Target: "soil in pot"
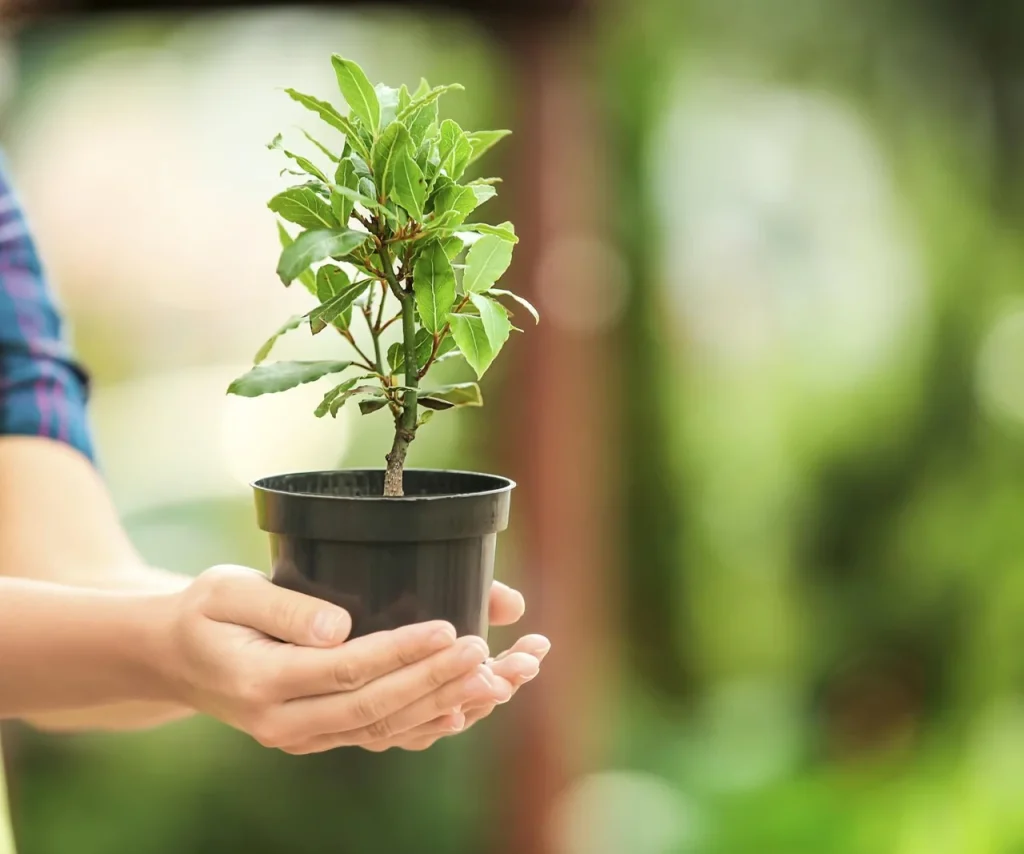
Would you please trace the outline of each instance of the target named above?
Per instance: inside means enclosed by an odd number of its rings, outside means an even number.
[[[497,534],[507,527],[513,482],[503,477],[476,473],[413,469],[405,470],[403,498],[383,498],[384,470],[369,469],[285,474],[266,477],[253,483],[259,527],[270,535],[273,583],[333,602],[351,613],[354,637],[423,621],[441,619],[451,622],[459,634],[488,635],[487,603],[493,574]]]

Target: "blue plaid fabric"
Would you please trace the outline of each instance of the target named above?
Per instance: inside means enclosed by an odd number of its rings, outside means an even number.
[[[26,435],[47,437],[67,443],[92,459],[93,449],[86,413],[88,378],[71,354],[64,332],[64,325],[41,265],[24,216],[5,174],[4,163],[0,157],[0,435]]]

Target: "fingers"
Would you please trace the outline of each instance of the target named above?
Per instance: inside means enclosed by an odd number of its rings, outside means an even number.
[[[279,742],[277,746],[307,742],[319,736],[330,735],[337,740],[337,745],[362,743],[389,738],[404,730],[452,711],[468,696],[464,693],[453,691],[450,686],[463,683],[483,664],[488,654],[486,643],[480,637],[468,636],[427,658],[388,673],[356,690],[321,697],[293,700],[277,709],[276,720],[270,726],[272,739]],[[475,687],[478,694],[486,695],[488,691]]]
[[[337,694],[339,703],[346,696],[387,675],[424,661],[455,644],[457,633],[451,624],[441,621],[433,621],[365,635],[332,649],[301,649],[286,647],[279,650],[278,673],[278,696],[283,700],[296,700]]]
[[[456,721],[453,715],[444,715],[390,739],[362,745],[365,749],[377,752],[393,748],[415,751],[425,750],[441,738],[461,732],[490,714],[498,703],[488,700],[479,702],[468,702],[462,705],[462,712]],[[509,699],[523,685],[538,674],[541,662],[550,649],[550,642],[541,635],[531,635],[520,639],[514,646],[494,659],[489,665],[495,677],[506,682]]]
[[[300,646],[329,647],[343,643],[351,630],[351,618],[345,610],[319,599],[276,586],[260,573],[243,567],[224,566],[208,570],[197,583],[205,590],[204,613],[212,620],[253,628],[273,638]]]
[[[521,593],[498,581],[494,581],[490,592],[489,603],[489,621],[491,625],[498,626],[509,625],[518,621],[525,612],[525,601]]]
[[[294,752],[318,752],[343,746],[364,745],[382,742],[398,742],[403,734],[435,721],[443,715],[457,714],[456,710],[465,703],[486,703],[505,702],[512,694],[505,680],[496,679],[485,665],[480,664],[471,672],[452,680],[429,695],[374,724],[355,730],[313,739]],[[459,721],[459,729],[463,726],[465,722]]]

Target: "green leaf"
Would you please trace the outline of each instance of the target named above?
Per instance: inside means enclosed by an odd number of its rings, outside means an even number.
[[[275,195],[268,203],[268,207],[285,219],[305,228],[337,228],[339,223],[330,205],[310,187],[294,187]]]
[[[334,106],[327,102],[299,92],[290,88],[283,90],[294,100],[308,109],[318,114],[323,121],[345,134],[348,144],[365,159],[370,157],[369,149],[361,139],[355,126],[348,118],[341,115]]]
[[[397,118],[403,121],[410,118],[416,111],[437,101],[441,96],[450,91],[464,91],[464,86],[457,84],[442,85],[426,91],[425,92],[419,91],[407,107],[406,107],[398,114]]]
[[[343,393],[330,404],[330,413],[332,418],[336,418],[337,414],[351,396],[359,394],[375,394],[379,396],[382,392],[378,389],[371,386],[359,386],[351,390],[351,393]],[[363,378],[372,378],[374,375],[368,375]]]
[[[471,294],[470,299],[479,312],[493,356],[497,355],[508,339],[511,329],[507,311],[503,306],[487,296],[480,294]]]
[[[439,147],[440,168],[453,180],[457,180],[463,173],[469,162],[472,152],[471,144],[458,124],[447,118],[441,125]]]
[[[402,83],[398,91],[398,110],[400,111],[404,109],[408,106],[412,98],[406,85]]]
[[[428,82],[425,78],[421,78],[421,79],[416,90],[411,97],[416,98],[420,98],[430,91],[431,88]]]
[[[486,235],[478,240],[471,246],[467,255],[466,267],[463,279],[463,288],[468,293],[484,293],[503,275],[511,263],[513,244],[500,237],[493,235]]]
[[[341,383],[328,391],[314,411],[314,415],[319,418],[326,415],[335,399],[352,389],[359,380],[359,378],[352,378]]]
[[[398,110],[399,90],[389,87],[382,83],[378,83],[374,88],[380,107],[380,129],[384,129],[388,125],[395,119]]]
[[[488,293],[492,295],[503,296],[509,297],[517,302],[521,305],[533,316],[535,323],[539,323],[540,318],[537,309],[528,301],[524,298],[516,294],[506,290],[491,288]]]
[[[391,194],[395,201],[403,207],[411,217],[418,220],[422,219],[426,190],[423,174],[407,150],[401,154],[394,166]]]
[[[404,120],[410,130],[410,134],[415,144],[420,145],[429,137],[439,118],[438,105],[435,101],[421,107],[413,112],[411,116]]]
[[[484,405],[480,389],[477,383],[468,382],[444,386],[437,389],[428,390],[421,392],[418,401],[422,406],[436,410],[445,410],[457,407],[478,407]]]
[[[339,163],[335,175],[335,185],[356,191],[359,179],[355,164],[351,158],[344,158]],[[331,207],[340,225],[346,226],[352,214],[354,199],[344,194],[338,192],[332,186],[331,193]]]
[[[282,392],[302,384],[312,382],[332,373],[338,373],[350,367],[351,361],[287,361],[257,366],[231,383],[227,393],[248,397],[256,397],[264,394]]]
[[[299,282],[312,294],[316,296],[316,287],[314,274],[308,269],[302,272],[298,277]],[[278,220],[277,224],[279,237],[282,249],[286,249],[294,243],[294,240],[281,223]]]
[[[258,365],[266,359],[278,339],[287,332],[296,328],[302,323],[304,316],[297,315],[292,317],[281,326],[259,349],[254,357],[254,365]]]
[[[438,179],[438,187],[435,191],[432,199],[433,211],[437,216],[450,212],[456,212],[458,218],[449,218],[453,224],[460,224],[478,205],[476,194],[473,188],[456,184],[449,179]]]
[[[345,228],[308,230],[299,235],[292,244],[282,251],[276,272],[286,286],[312,264],[330,257],[344,257],[368,239],[368,233]]]
[[[373,173],[381,201],[390,195],[395,167],[402,155],[408,153],[412,144],[408,131],[402,123],[394,120],[383,132],[374,145],[372,163]]]
[[[387,404],[387,400],[382,398],[370,398],[372,399],[359,401],[359,406],[361,414],[366,415],[370,414],[384,408]]]
[[[381,109],[376,92],[363,71],[358,64],[336,54],[331,57],[340,90],[349,105],[351,111],[363,121],[375,137],[380,127]]]
[[[421,251],[414,264],[414,292],[421,323],[424,328],[433,333],[438,332],[443,328],[456,296],[456,287],[454,271],[444,249],[438,241],[431,241]]]
[[[316,147],[327,157],[334,162],[338,162],[340,160],[340,156],[334,153],[324,145],[317,140],[306,131],[300,128],[300,132],[304,135],[307,140]]]
[[[497,190],[491,184],[473,181],[468,186],[473,192],[476,198],[476,206],[479,206],[497,195]]]
[[[441,243],[449,260],[453,260],[462,252],[465,247],[464,243],[459,237],[452,235],[441,240]]]
[[[363,279],[353,283],[347,283],[347,277],[340,268],[332,267],[336,272],[333,276],[329,273],[321,276],[324,270],[333,269],[326,265],[318,273],[318,291],[322,285],[324,295],[333,292],[320,306],[308,313],[311,331],[314,336],[322,331],[330,323],[335,323],[341,328],[348,328],[349,317],[344,317],[342,323],[336,323],[351,307],[357,298],[365,292],[371,280]]]
[[[449,318],[452,334],[464,357],[477,374],[478,377],[482,377],[493,360],[495,355],[490,345],[482,319],[474,315],[451,314]]]
[[[474,162],[478,159],[498,142],[511,134],[511,130],[492,130],[490,131],[479,131],[468,133],[467,138],[471,146],[471,153],[468,163]]]
[[[345,270],[333,264],[325,264],[318,269],[316,274],[317,296],[321,303],[329,301],[350,286],[351,281]]]
[[[358,203],[371,210],[376,210],[383,207],[374,198],[363,193],[341,185],[332,184],[330,187],[332,194],[337,194]],[[368,189],[372,192],[376,191],[369,179],[359,179],[361,185],[366,182],[364,189]]]
[[[292,160],[306,173],[326,183],[327,179],[323,172],[307,158],[289,151],[282,146],[282,138],[281,134],[277,134],[273,140],[266,147],[271,150],[279,150]]]
[[[513,226],[509,221],[498,226],[495,226],[484,223],[470,223],[463,225],[463,231],[476,232],[487,235],[493,235],[511,243],[518,243],[518,237],[515,235]]]

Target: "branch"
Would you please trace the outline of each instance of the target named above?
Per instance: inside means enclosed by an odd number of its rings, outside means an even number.
[[[398,299],[404,303],[406,295],[400,286],[394,272],[393,259],[389,250],[387,244],[378,240],[377,245],[378,252],[383,266],[383,274],[388,284]]]
[[[377,372],[377,369],[371,364],[372,360],[363,352],[356,342],[350,330],[346,329],[339,329],[339,331],[346,339],[364,361],[364,363],[358,366],[366,369],[371,372]],[[378,372],[383,374],[383,371]]]

